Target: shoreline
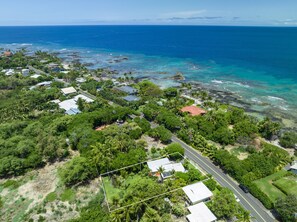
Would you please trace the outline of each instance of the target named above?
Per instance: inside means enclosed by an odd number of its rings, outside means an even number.
[[[15,45],[15,49],[26,48],[31,53],[35,51],[40,47],[60,57],[67,65],[72,62],[78,61],[85,65],[88,69],[92,70],[98,68],[104,68],[116,71],[115,78],[119,77],[128,72],[136,79],[149,79],[164,88],[172,86],[177,87],[182,83],[190,83],[194,90],[202,90],[206,91],[219,102],[228,104],[243,108],[248,113],[259,118],[263,118],[263,116],[267,116],[274,120],[280,121],[287,129],[293,129],[297,131],[297,115],[292,115],[296,107],[286,107],[291,106],[288,101],[278,96],[272,91],[271,95],[259,95],[255,92],[255,97],[251,98],[243,93],[253,91],[257,87],[262,88],[261,83],[236,79],[226,76],[212,76],[212,73],[204,73],[203,65],[191,64],[190,71],[198,72],[198,76],[202,75],[208,77],[208,82],[205,82],[205,79],[198,81],[195,76],[188,75],[184,69],[177,62],[176,67],[166,66],[166,61],[158,61],[157,57],[146,56],[140,57],[136,54],[121,54],[118,52],[113,52],[106,50],[93,51],[82,48],[76,49],[65,48],[59,49],[51,48],[44,48],[47,46],[35,46],[35,50],[33,45]],[[183,74],[184,79],[173,79],[178,72]],[[154,67],[154,61],[164,65],[164,70],[159,67]],[[144,62],[151,62],[151,67],[142,67]],[[270,89],[264,89],[269,92]],[[186,63],[190,61],[183,61]]]

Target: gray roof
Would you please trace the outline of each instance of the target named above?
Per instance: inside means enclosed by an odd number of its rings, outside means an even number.
[[[124,97],[123,98],[123,99],[129,102],[133,102],[138,101],[141,99],[139,97],[131,95],[128,96]]]
[[[72,109],[67,110],[65,113],[69,115],[75,115],[79,113],[81,113],[78,109],[74,108],[70,108]]]
[[[121,91],[129,94],[133,94],[137,93],[137,89],[134,88],[129,86],[120,86],[122,87],[117,87],[117,89]]]

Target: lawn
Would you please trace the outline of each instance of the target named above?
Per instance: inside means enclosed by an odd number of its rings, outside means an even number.
[[[287,176],[289,177],[284,177],[274,182],[274,184],[286,193],[288,194],[292,194],[297,195],[297,177],[291,176]]]
[[[109,204],[113,204],[112,203],[113,198],[117,198],[121,197],[118,195],[121,193],[121,189],[115,188],[112,184],[112,182],[110,178],[106,176],[106,177],[103,178],[104,189],[106,194],[107,200]]]
[[[274,202],[279,198],[282,198],[286,196],[282,191],[273,185],[273,181],[279,178],[280,178],[284,177],[287,173],[288,172],[283,170],[276,173],[262,179],[258,180],[254,182],[264,193],[266,193],[273,203]]]

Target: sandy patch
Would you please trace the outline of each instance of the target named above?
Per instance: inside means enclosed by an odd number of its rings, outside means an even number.
[[[62,165],[64,163],[62,162],[57,162],[57,163],[50,165],[46,165],[44,168],[37,170],[37,177],[32,180],[21,186],[17,189],[18,195],[15,197],[18,198],[21,196],[33,200],[32,202],[27,209],[28,212],[31,209],[36,205],[41,203],[47,195],[55,190],[58,182],[57,171],[58,167]]]

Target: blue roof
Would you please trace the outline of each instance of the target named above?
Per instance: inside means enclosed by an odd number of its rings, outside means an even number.
[[[123,99],[129,102],[139,101],[141,99],[139,97],[131,95],[124,97],[123,98]]]
[[[131,94],[137,93],[137,89],[134,88],[129,86],[120,86],[122,87],[117,87],[117,89],[121,91],[126,93]]]
[[[67,110],[65,113],[69,115],[75,115],[82,112],[79,112],[81,111],[75,108],[70,108],[72,109]]]

